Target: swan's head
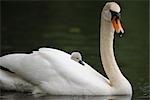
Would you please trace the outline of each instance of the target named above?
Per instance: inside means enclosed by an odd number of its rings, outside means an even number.
[[[102,13],[102,17],[105,18],[103,19],[112,23],[114,28],[117,34],[118,33],[124,33],[124,31],[121,25],[120,20],[121,16],[120,11],[120,7],[117,3],[113,2],[110,2],[106,3],[106,4],[103,9]]]
[[[71,57],[71,59],[75,61],[80,63],[80,64],[84,65],[84,63],[83,63],[81,54],[78,52],[72,52]]]

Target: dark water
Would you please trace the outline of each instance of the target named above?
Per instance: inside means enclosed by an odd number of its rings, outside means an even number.
[[[98,0],[100,1],[31,1],[2,1],[1,4],[1,55],[12,53],[21,52],[29,53],[33,50],[36,50],[40,47],[51,47],[60,49],[70,53],[73,51],[80,51],[82,54],[84,60],[94,68],[100,72],[105,76],[101,63],[99,51],[99,32],[100,12],[105,3],[105,1]],[[119,3],[122,9],[122,22],[125,32],[124,36],[120,39],[116,34],[115,39],[115,53],[117,61],[123,73],[128,79],[132,83],[134,93],[132,98],[133,100],[140,99],[138,100],[150,98],[149,71],[149,0],[141,0],[135,1],[120,1]],[[4,92],[1,91],[1,96],[0,98],[8,100],[32,100],[36,99],[41,100],[76,100],[112,100],[110,99],[119,100],[130,100],[130,97],[126,97],[110,96],[106,97],[82,96],[44,96],[40,97],[29,94],[24,93]]]

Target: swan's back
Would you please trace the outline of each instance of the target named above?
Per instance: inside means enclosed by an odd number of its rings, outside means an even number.
[[[104,93],[102,94],[108,93],[107,89],[104,88],[109,88],[109,84],[107,87],[106,82],[108,85],[108,83],[107,79],[106,79],[96,71],[89,66],[89,65],[85,63],[85,67],[70,58],[70,54],[68,54],[62,51],[54,49],[46,48],[42,48],[38,51],[34,52],[30,54],[13,54],[4,56],[0,58],[0,65],[5,67],[16,73],[16,74],[20,76],[24,79],[39,87],[44,91],[51,94],[74,94],[78,95],[83,94],[99,94],[100,90],[107,90],[105,91],[101,91]]]
[[[11,71],[15,70],[20,67],[20,61],[21,63],[24,58],[25,57],[29,54],[24,54],[16,53],[14,54],[10,54],[0,57],[0,65],[7,68],[8,66],[8,69],[13,70]],[[15,65],[15,66],[14,67],[14,65]]]

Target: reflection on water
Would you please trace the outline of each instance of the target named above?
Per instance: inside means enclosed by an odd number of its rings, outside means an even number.
[[[11,100],[9,99],[14,100],[131,100],[131,96],[45,96],[33,95],[29,94],[17,93],[12,93],[8,94],[9,93],[5,94],[2,94],[2,97],[1,95],[0,99]]]

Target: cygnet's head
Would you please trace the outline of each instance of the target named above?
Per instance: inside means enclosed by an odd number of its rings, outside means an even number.
[[[102,11],[102,17],[103,19],[112,23],[114,28],[117,34],[118,33],[124,33],[124,31],[121,25],[120,20],[121,16],[120,11],[120,7],[117,3],[113,2],[110,2],[106,3]]]
[[[81,54],[78,52],[72,52],[71,57],[71,59],[83,65],[85,64],[83,63]]]

